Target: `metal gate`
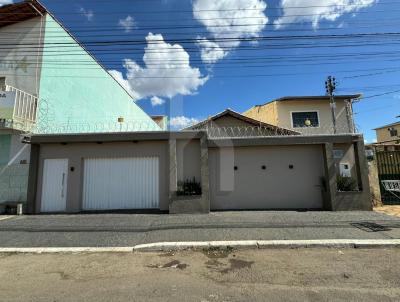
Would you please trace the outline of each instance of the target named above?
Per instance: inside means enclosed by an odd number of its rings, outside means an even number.
[[[381,152],[377,152],[376,155],[380,186],[383,204],[400,204],[400,200],[390,193],[391,192],[386,191],[382,184],[382,180],[400,180],[400,151],[385,151]]]
[[[84,158],[84,165],[83,202],[83,210],[111,210],[134,209],[159,209],[159,160],[155,157],[133,157],[131,158]]]

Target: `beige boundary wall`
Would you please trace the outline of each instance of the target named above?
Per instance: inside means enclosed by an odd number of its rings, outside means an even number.
[[[56,135],[33,136],[27,139],[32,148],[28,195],[28,213],[40,213],[41,190],[44,159],[54,158],[69,158],[67,212],[73,213],[80,212],[82,208],[83,159],[101,157],[131,157],[154,156],[159,158],[159,190],[160,210],[172,213],[208,213],[215,200],[215,194],[209,192],[215,188],[212,178],[217,168],[212,162],[216,155],[209,156],[217,150],[232,149],[234,154],[243,149],[249,152],[240,154],[242,162],[252,164],[252,153],[255,158],[262,158],[262,152],[274,152],[279,155],[279,149],[283,152],[289,152],[287,158],[291,158],[296,168],[300,168],[292,182],[297,182],[301,189],[303,177],[307,177],[307,169],[301,166],[301,161],[307,158],[309,164],[314,167],[312,158],[316,157],[320,158],[315,167],[314,183],[321,174],[321,181],[318,185],[321,196],[321,207],[325,210],[371,210],[370,194],[367,167],[364,152],[363,136],[357,135],[327,136],[260,137],[254,138],[220,139],[209,140],[204,132],[187,131],[183,132],[121,133],[114,134]],[[354,166],[359,190],[355,192],[337,192],[336,178],[337,174],[337,163],[333,150],[339,146],[353,146]],[[177,197],[177,181],[192,177],[199,179],[202,187],[202,196]],[[250,172],[242,177],[251,181],[257,175]],[[313,208],[306,205],[299,204],[299,208]],[[265,188],[253,188],[260,193]],[[290,199],[297,194],[285,194]],[[274,174],[279,172],[279,167],[275,167]],[[230,164],[226,169],[234,169]],[[289,185],[286,190],[294,190]],[[264,209],[256,205],[256,209]]]

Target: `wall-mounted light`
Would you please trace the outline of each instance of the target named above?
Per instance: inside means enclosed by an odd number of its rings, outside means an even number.
[[[120,125],[120,131],[122,131],[122,125],[124,122],[124,117],[118,117],[118,122]]]
[[[261,169],[262,167],[262,170],[266,170],[266,165],[262,165]]]
[[[294,165],[290,164],[289,167],[289,169],[294,169]]]

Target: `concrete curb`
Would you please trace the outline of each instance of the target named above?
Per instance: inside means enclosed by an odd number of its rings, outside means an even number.
[[[376,240],[340,239],[329,239],[325,240],[267,240],[233,241],[221,241],[199,242],[172,242],[144,244],[138,245],[133,248],[135,252],[147,252],[179,250],[196,250],[208,248],[219,248],[224,249],[228,248],[239,249],[264,249],[285,248],[289,248],[293,249],[298,248],[316,248],[320,247],[331,248],[385,248],[400,247],[400,239],[380,239]]]
[[[0,221],[10,219],[15,216],[12,216],[0,215]]]
[[[228,241],[185,242],[163,242],[137,245],[132,247],[40,247],[18,248],[0,248],[0,253],[18,253],[41,254],[84,253],[119,253],[177,251],[190,250],[199,250],[216,248],[223,249],[276,249],[280,248],[285,249],[310,248],[400,248],[400,239],[382,239],[375,240],[341,239],[329,239],[327,240],[268,240]]]
[[[30,254],[51,254],[74,253],[133,253],[133,247],[31,247],[29,248],[0,248],[0,253],[20,253],[25,254],[23,253]]]

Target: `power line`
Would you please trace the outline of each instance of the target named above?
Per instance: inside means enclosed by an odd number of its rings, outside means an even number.
[[[303,40],[312,40],[313,43],[316,39],[320,40],[329,39],[345,39],[383,37],[389,38],[400,37],[400,32],[388,32],[380,33],[374,32],[376,33],[360,33],[344,34],[308,35],[290,35],[268,36],[246,37],[223,37],[203,39],[199,38],[175,39],[153,39],[150,41],[129,39],[125,40],[114,40],[92,41],[81,42],[82,44],[89,45],[101,45],[114,44],[118,45],[127,44],[159,44],[162,42],[173,44],[196,43],[207,40],[211,42],[219,43],[228,42],[246,42],[260,41]],[[76,42],[47,42],[42,45],[76,45]],[[37,47],[37,43],[19,43],[17,47],[26,46],[33,46]],[[15,42],[11,44],[2,43],[2,46],[16,46]]]
[[[386,92],[382,93],[369,96],[361,98],[363,99],[361,100],[365,99],[369,99],[381,96],[388,95],[400,92],[400,89],[392,91],[389,92]]]
[[[212,76],[218,78],[228,78],[259,77],[292,76],[303,75],[326,74],[326,72],[317,71],[319,72],[306,72],[286,73],[264,74],[242,74],[232,75],[232,74],[225,76]],[[338,73],[350,73],[363,71],[374,70],[379,70],[394,69],[394,71],[399,72],[400,70],[400,66],[396,67],[377,69],[357,69],[332,71]],[[169,78],[177,79],[187,78],[180,76],[138,76],[134,78],[164,79]],[[62,75],[56,74],[58,75],[51,75],[51,77],[57,77],[55,78],[62,77],[60,78],[66,77],[66,78],[70,77],[87,78],[103,78],[105,77],[90,76],[86,76],[78,75],[76,76]],[[26,75],[11,73],[9,74],[4,74],[4,76],[30,77],[32,75]],[[74,70],[80,71],[79,69],[75,68]]]
[[[165,26],[141,26],[135,30],[154,30],[177,29],[194,29],[199,28],[204,29],[206,25],[200,24],[196,25],[190,24],[183,25]],[[219,24],[213,25],[207,25],[206,28],[233,28],[237,27],[241,28],[258,26],[261,24],[257,23],[246,23],[244,24],[235,24],[223,25]],[[106,26],[102,27],[97,25],[73,26],[67,28],[71,30],[82,28],[80,29],[85,29],[94,28],[98,30],[106,30],[112,28],[116,28],[120,30],[123,28],[114,21],[115,26]],[[280,25],[299,25],[312,24],[314,20],[303,20],[305,21],[289,22],[280,22]],[[366,20],[358,19],[357,21],[351,22],[345,22],[349,25],[360,24],[371,24],[371,19]],[[398,21],[398,18],[386,18],[384,21]],[[265,27],[270,26],[274,27],[277,26],[273,23],[262,24]],[[46,29],[59,29],[59,26],[47,26]],[[377,23],[383,23],[381,19],[376,19]],[[32,27],[27,26],[25,28],[32,29]],[[327,23],[329,21],[324,21]],[[19,28],[24,28],[20,26]],[[366,22],[359,22],[364,21]]]
[[[146,11],[135,11],[131,13],[139,14],[170,13],[182,13],[205,12],[212,12],[235,11],[259,11],[259,8],[253,8],[250,7],[246,8],[237,8],[215,9],[193,10],[180,10]],[[300,6],[267,6],[266,10],[300,9],[311,8],[359,8],[357,7],[363,8],[367,7],[363,4],[349,4],[345,5],[336,4],[332,5],[322,5]],[[373,4],[376,6],[398,4],[398,2],[378,2]],[[105,2],[110,2],[112,1],[96,0],[92,1],[96,3]],[[69,13],[72,14],[83,14],[78,11],[75,13]],[[26,14],[30,15],[30,13],[17,13],[20,14]],[[96,10],[96,14],[100,13],[102,12]],[[127,13],[127,11],[122,11],[119,13]],[[85,2],[90,2],[90,0],[86,0]],[[104,14],[108,14],[108,12],[104,12]],[[125,0],[126,1],[132,1],[130,0]],[[147,0],[141,0],[144,1],[149,1]],[[52,2],[56,2],[55,0]],[[124,0],[120,0],[120,2]]]
[[[263,19],[271,17],[272,18],[285,18],[302,17],[306,17],[321,16],[321,13],[313,13],[311,14],[285,14],[262,16],[257,17],[255,16],[237,16],[225,17],[203,18],[195,18],[195,20],[200,21],[223,20],[251,19]],[[96,15],[102,15],[125,14],[137,14],[137,12],[133,11],[132,12],[128,11],[120,12],[116,11],[110,12],[111,11],[106,12],[96,11]],[[368,11],[357,11],[356,14],[366,14],[387,13],[387,10],[372,10]],[[9,12],[0,12],[0,16],[3,15],[19,15],[38,16],[35,14],[27,13]],[[82,16],[82,12],[76,11],[78,12],[63,12],[62,15]],[[331,12],[324,12],[323,15],[326,16],[337,15],[338,13],[336,10]],[[153,11],[152,14],[160,13],[162,14],[171,13],[175,12],[163,11]],[[230,11],[222,9],[220,10],[213,10],[218,13],[228,11]],[[236,9],[233,11],[246,11],[246,9]],[[184,21],[190,21],[194,19],[180,19]],[[400,10],[393,9],[391,12],[399,12]],[[185,13],[193,13],[192,11],[188,11]],[[260,11],[259,9],[255,9],[256,11]],[[200,12],[199,10],[194,12]],[[182,11],[178,13],[183,13]]]

